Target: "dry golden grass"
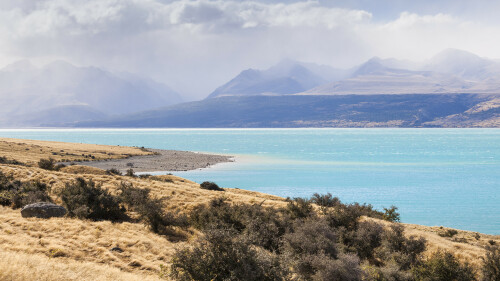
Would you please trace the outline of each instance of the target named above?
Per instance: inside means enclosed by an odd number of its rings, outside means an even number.
[[[22,218],[19,211],[0,206],[0,280],[158,280],[161,266],[168,265],[175,249],[183,247],[198,236],[195,230],[176,230],[188,239],[175,242],[149,231],[143,224],[126,222],[120,223],[86,221],[68,218],[39,219],[33,218],[28,219]],[[223,192],[202,190],[197,183],[171,175],[159,176],[144,179],[122,176],[106,175],[105,171],[95,168],[80,166],[65,167],[59,171],[49,171],[34,167],[0,164],[0,172],[24,180],[36,180],[52,185],[52,196],[66,183],[80,177],[92,180],[115,193],[121,181],[131,182],[135,187],[151,189],[153,196],[165,198],[168,209],[184,213],[197,205],[207,203],[212,199],[223,196],[230,202],[237,203],[260,204],[271,207],[279,207],[287,204],[283,198],[261,193],[237,189],[227,189]],[[90,154],[102,157],[125,157],[130,154],[143,154],[148,153],[136,148],[70,144],[63,143],[0,139],[0,155],[13,159],[33,163],[42,158],[46,158],[56,150],[62,150],[77,154]],[[423,236],[428,242],[427,254],[435,251],[439,248],[451,251],[461,259],[477,266],[484,253],[484,246],[489,239],[500,243],[500,236],[482,235],[477,240],[474,232],[460,231],[452,238],[438,236],[443,229],[418,225],[404,224],[407,235]],[[114,247],[120,247],[124,252],[109,251]],[[376,220],[388,226],[388,222]]]
[[[86,144],[69,143],[48,141],[28,140],[5,138],[0,138],[0,156],[4,156],[11,160],[14,159],[31,165],[36,164],[41,158],[52,158],[57,161],[87,161],[109,159],[120,159],[135,155],[150,155],[153,153],[134,147],[110,146],[106,145]]]
[[[36,255],[42,255],[53,260],[70,265],[83,262],[98,264],[104,264],[111,268],[126,272],[149,276],[157,276],[161,265],[166,265],[176,246],[182,246],[185,242],[174,243],[163,237],[155,234],[148,230],[144,225],[136,223],[112,223],[108,221],[94,222],[68,218],[54,218],[50,219],[22,218],[19,211],[4,207],[0,207],[0,248],[2,253],[18,253]],[[122,253],[110,250],[114,247],[122,248]]]
[[[427,240],[427,248],[424,255],[429,256],[433,253],[439,250],[445,250],[451,252],[463,262],[468,262],[476,268],[479,268],[480,264],[486,252],[484,248],[492,239],[496,244],[500,244],[500,235],[487,235],[469,231],[457,230],[458,233],[452,237],[444,237],[439,235],[450,229],[450,228],[439,227],[435,226],[434,227],[403,223],[406,236],[413,236],[422,237]],[[386,221],[365,217],[362,219],[375,221],[388,227],[391,223]]]
[[[25,281],[29,280],[46,281],[58,280],[73,281],[87,280],[106,281],[126,280],[135,281],[146,281],[161,280],[155,276],[141,275],[124,272],[117,268],[106,265],[87,262],[65,261],[58,258],[49,258],[44,255],[15,252],[0,252],[0,280],[7,281]]]

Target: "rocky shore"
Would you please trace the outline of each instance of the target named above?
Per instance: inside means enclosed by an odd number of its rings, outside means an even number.
[[[114,159],[97,161],[83,162],[77,162],[63,163],[68,164],[74,163],[80,165],[90,166],[106,170],[109,169],[116,169],[122,172],[132,168],[136,172],[170,171],[185,171],[208,167],[219,163],[230,162],[234,161],[231,156],[208,154],[186,151],[167,150],[155,149],[148,149],[151,151],[155,152],[155,155],[139,156],[133,156],[123,159]]]

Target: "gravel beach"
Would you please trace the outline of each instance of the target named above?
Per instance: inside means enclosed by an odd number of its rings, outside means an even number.
[[[94,167],[106,170],[109,169],[117,169],[123,172],[132,168],[136,172],[172,171],[185,171],[208,167],[220,163],[229,162],[233,162],[232,156],[227,156],[192,152],[188,151],[165,150],[157,149],[149,149],[157,154],[155,155],[139,156],[134,156],[124,159],[119,159],[84,162],[71,162],[76,164]]]

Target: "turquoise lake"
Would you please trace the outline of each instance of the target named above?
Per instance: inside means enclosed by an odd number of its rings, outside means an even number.
[[[369,203],[380,209],[394,205],[398,206],[403,222],[430,225],[444,226],[500,235],[500,129],[126,129],[10,130],[0,130],[0,136],[31,139],[132,146],[207,152],[234,155],[237,162],[217,165],[208,169],[172,173],[198,182],[213,181],[224,187],[233,187],[292,197],[307,197],[315,193],[331,193],[345,202]]]

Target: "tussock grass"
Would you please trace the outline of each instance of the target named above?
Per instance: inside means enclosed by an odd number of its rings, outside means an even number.
[[[70,281],[90,280],[103,281],[129,280],[132,281],[146,281],[161,280],[155,276],[141,275],[125,272],[112,266],[88,262],[68,261],[62,261],[59,259],[51,258],[38,254],[30,254],[18,252],[0,252],[0,280],[9,281],[24,281],[28,280],[47,281],[61,280]]]
[[[153,153],[139,148],[133,147],[114,146],[90,144],[83,144],[59,142],[31,140],[4,138],[0,138],[0,154],[10,160],[14,159],[32,165],[36,164],[41,159],[46,159],[51,158],[57,161],[88,161],[110,159],[120,159],[138,155],[152,155]]]
[[[457,230],[458,233],[452,237],[443,237],[439,234],[443,232],[443,228],[436,226],[427,226],[402,223],[405,229],[405,235],[409,237],[412,235],[422,237],[427,240],[427,248],[424,254],[427,258],[440,249],[453,253],[460,261],[470,263],[476,270],[480,266],[482,261],[481,258],[485,256],[486,251],[485,248],[489,243],[488,241],[492,240],[499,244],[500,242],[500,235],[494,235],[480,234],[476,232]],[[375,221],[388,227],[392,223],[377,219],[363,217],[363,220],[368,220]],[[479,236],[479,240],[475,238]]]
[[[92,221],[67,218],[53,218],[48,220],[33,218],[26,219],[21,217],[19,210],[0,206],[0,280],[156,280],[169,263],[175,251],[191,244],[201,235],[196,229],[178,229],[188,240],[170,239],[164,235],[158,235],[150,231],[144,224],[129,222],[114,223],[107,221]],[[285,198],[245,190],[226,188],[221,192],[202,189],[199,184],[173,175],[155,176],[144,178],[107,175],[105,171],[96,168],[80,166],[69,166],[57,171],[44,170],[34,166],[25,166],[0,164],[0,171],[6,175],[25,181],[37,180],[52,186],[51,193],[53,200],[60,203],[55,195],[66,183],[74,181],[78,177],[93,181],[108,189],[113,194],[117,194],[120,183],[127,182],[138,188],[147,188],[151,190],[151,195],[165,200],[167,210],[186,214],[201,204],[207,204],[213,199],[224,197],[227,202],[235,204],[261,204],[266,207],[285,207],[287,203]],[[64,156],[51,154],[62,150],[73,154],[95,155],[95,159],[127,157],[127,155],[141,155],[149,153],[137,148],[71,144],[52,142],[29,141],[0,138],[0,155],[28,163],[36,163],[39,159],[51,157],[57,160]],[[500,236],[478,234],[474,232],[460,231],[452,237],[441,237],[439,234],[446,230],[439,227],[430,227],[408,224],[403,224],[406,236],[415,235],[427,238],[427,257],[439,249],[450,251],[463,261],[467,261],[478,268],[485,253],[484,248],[491,239],[500,245]],[[374,220],[388,227],[391,223],[371,218],[363,218],[363,220]],[[120,248],[123,252],[110,250],[115,247]]]

